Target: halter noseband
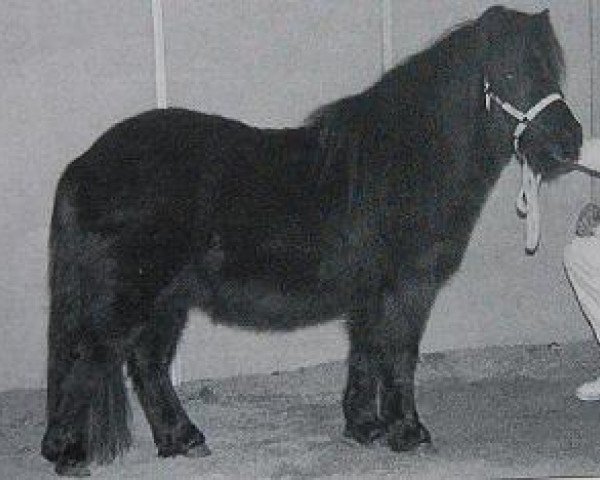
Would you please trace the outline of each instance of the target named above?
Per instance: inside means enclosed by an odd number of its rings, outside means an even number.
[[[494,92],[491,89],[490,83],[484,78],[484,87],[486,110],[489,112],[491,108],[491,101],[493,101],[505,112],[517,120],[518,123],[513,133],[513,144],[515,153],[519,155],[519,142],[520,138],[530,122],[534,120],[537,116],[551,104],[557,101],[564,101],[562,93],[552,93],[544,97],[540,100],[525,113],[518,109],[508,102],[504,101]]]
[[[561,93],[551,93],[540,100],[525,113],[518,109],[508,102],[502,100],[496,93],[491,90],[490,83],[484,78],[484,88],[486,111],[490,111],[492,101],[498,105],[503,111],[518,121],[513,134],[513,145],[515,153],[522,161],[522,184],[517,198],[516,207],[520,214],[527,217],[526,240],[526,251],[530,254],[534,254],[539,244],[540,232],[540,215],[538,199],[538,193],[542,175],[534,172],[528,164],[526,156],[519,150],[519,140],[529,124],[548,106],[556,101],[565,101]]]

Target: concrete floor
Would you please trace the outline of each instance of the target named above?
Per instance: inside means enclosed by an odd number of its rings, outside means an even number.
[[[192,419],[204,430],[214,455],[203,459],[158,459],[138,404],[134,402],[134,445],[128,454],[109,466],[93,466],[92,477],[99,479],[304,479],[481,478],[600,477],[600,402],[579,402],[572,393],[578,384],[600,373],[600,351],[592,342],[564,345],[502,347],[424,355],[418,369],[417,393],[421,417],[432,433],[434,443],[432,447],[405,454],[394,454],[380,444],[367,448],[347,443],[341,436],[343,424],[340,403],[346,368],[341,362],[287,372],[192,382],[181,387],[181,396]],[[38,455],[38,444],[44,428],[44,392],[20,390],[0,393],[0,479],[37,479],[54,478],[51,466]]]

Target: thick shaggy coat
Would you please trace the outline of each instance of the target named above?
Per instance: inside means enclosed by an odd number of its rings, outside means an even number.
[[[257,129],[237,121],[182,109],[151,110],[115,125],[67,168],[58,183],[49,243],[51,308],[48,335],[48,426],[41,450],[61,474],[81,474],[91,460],[109,461],[130,444],[122,366],[125,362],[161,455],[208,454],[204,436],[185,414],[169,378],[169,367],[191,305],[207,311],[216,322],[263,330],[289,330],[345,314],[351,343],[348,379],[343,401],[347,435],[363,443],[385,435],[392,450],[407,450],[431,438],[419,420],[414,401],[414,374],[422,332],[438,289],[457,270],[484,201],[511,156],[513,121],[498,108],[485,109],[484,79],[503,97],[525,110],[550,92],[560,91],[562,56],[546,12],[533,16],[494,6],[476,20],[457,27],[426,50],[398,65],[367,90],[319,109],[299,128],[279,130]],[[520,147],[535,170],[550,174],[562,159],[573,158],[581,143],[581,128],[564,102],[556,102],[545,110],[525,131]]]

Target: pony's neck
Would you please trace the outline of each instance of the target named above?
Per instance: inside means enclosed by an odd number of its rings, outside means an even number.
[[[501,129],[494,131],[495,125],[491,124],[491,119],[486,109],[481,69],[475,60],[472,65],[465,65],[440,80],[435,87],[435,99],[432,104],[435,112],[435,127],[428,131],[429,135],[425,140],[427,155],[426,160],[433,170],[431,174],[432,201],[434,205],[432,214],[432,225],[438,225],[433,229],[445,232],[453,232],[459,238],[471,233],[488,195],[500,177],[502,171],[510,159],[510,152],[503,148],[505,144],[509,145],[510,136]],[[454,228],[447,228],[447,223],[453,224]]]
[[[437,128],[432,137],[433,156],[444,166],[449,164],[454,167],[454,175],[462,177],[466,181],[478,181],[487,189],[497,181],[504,166],[508,165],[511,155],[511,136],[506,125],[494,121],[485,107],[484,77],[482,65],[485,55],[485,51],[479,51],[439,79],[434,87],[436,99],[434,105]]]

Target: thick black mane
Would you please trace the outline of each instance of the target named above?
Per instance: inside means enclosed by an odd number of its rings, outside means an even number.
[[[515,37],[522,40],[544,70],[543,75],[561,82],[564,70],[563,54],[546,14],[540,14],[540,21],[531,22],[532,16],[502,7],[493,7],[477,20],[464,22],[442,35],[428,48],[407,58],[382,76],[380,80],[362,92],[336,101],[319,109],[309,117],[308,126],[317,129],[320,141],[320,182],[338,185],[347,181],[348,203],[353,211],[365,208],[372,212],[381,209],[383,216],[394,217],[389,207],[398,206],[406,214],[407,204],[398,205],[397,198],[408,197],[417,204],[428,203],[430,213],[421,210],[411,226],[393,219],[392,224],[383,227],[381,234],[390,236],[389,230],[416,227],[435,236],[439,232],[447,232],[448,222],[458,222],[457,236],[467,235],[474,223],[485,198],[511,154],[510,131],[488,135],[489,119],[484,110],[484,70],[486,63],[500,57],[506,62],[518,62],[524,59],[514,57],[509,45]],[[430,196],[426,203],[422,197],[424,191]],[[460,216],[454,210],[456,205],[461,205]]]
[[[380,80],[359,94],[340,99],[316,110],[308,119],[308,124],[319,128],[327,159],[332,155],[336,156],[335,149],[356,146],[355,136],[362,136],[361,146],[369,142],[380,142],[385,132],[395,132],[401,118],[405,132],[412,127],[405,122],[413,120],[413,128],[420,129],[423,116],[447,114],[441,110],[449,108],[462,108],[463,101],[476,102],[482,100],[482,91],[468,91],[452,88],[451,81],[461,82],[471,75],[482,72],[482,63],[505,49],[506,37],[511,36],[521,36],[527,43],[527,47],[545,68],[548,77],[562,83],[564,75],[564,59],[562,49],[547,18],[533,26],[525,21],[529,15],[502,7],[492,7],[480,19],[463,22],[441,35],[430,47],[407,58],[382,76]],[[405,140],[399,135],[400,141]]]
[[[469,114],[468,107],[482,102],[482,91],[467,86],[468,79],[473,77],[481,66],[482,50],[474,22],[469,22],[446,34],[426,50],[410,57],[384,74],[379,81],[359,94],[340,99],[317,110],[309,119],[309,125],[319,131],[322,169],[319,173],[321,182],[328,178],[338,185],[342,176],[348,183],[349,205],[355,205],[367,183],[375,183],[381,188],[388,184],[381,179],[398,169],[398,163],[436,161],[432,151],[443,146],[436,145],[444,128],[459,129],[465,122],[454,121],[458,115]]]

